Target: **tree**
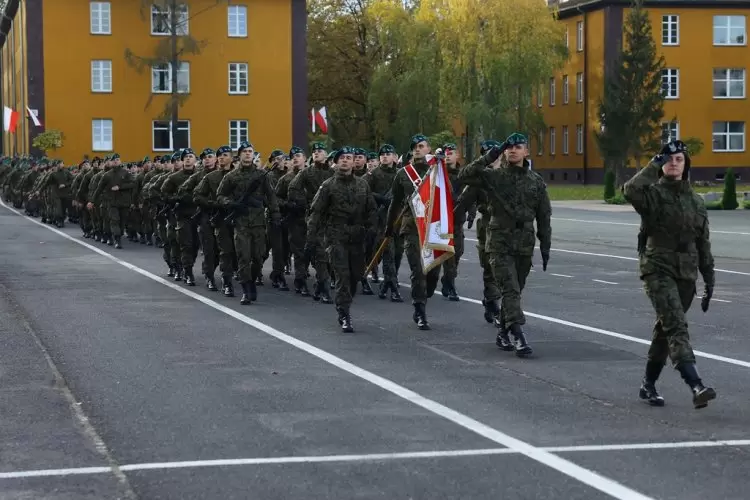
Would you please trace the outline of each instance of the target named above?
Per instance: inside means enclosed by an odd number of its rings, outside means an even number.
[[[178,143],[176,135],[178,130],[179,109],[188,98],[187,92],[181,88],[181,83],[178,77],[180,66],[189,55],[199,55],[208,44],[208,40],[197,40],[189,35],[187,28],[189,21],[207,10],[203,9],[189,17],[187,5],[176,0],[141,0],[140,9],[141,17],[167,36],[160,38],[152,55],[137,55],[130,48],[126,48],[124,54],[126,63],[142,74],[145,70],[152,71],[153,67],[165,68],[169,76],[169,93],[165,105],[158,118],[169,121],[172,144],[176,147]],[[148,109],[152,102],[154,94],[150,93],[144,108]],[[215,4],[209,8],[219,5],[228,0],[215,0]]]
[[[739,205],[737,199],[736,184],[736,180],[734,172],[732,168],[728,168],[725,174],[724,181],[724,189],[721,203],[723,210],[735,210]]]
[[[661,122],[664,116],[662,74],[665,64],[663,56],[658,56],[648,13],[643,7],[643,0],[633,0],[624,27],[624,47],[611,68],[605,68],[604,94],[598,105],[601,130],[595,134],[600,151],[605,161],[605,167],[614,169],[618,186],[623,183],[629,158],[638,158],[658,150]]]
[[[699,138],[691,136],[683,140],[688,150],[688,154],[689,154],[691,158],[699,155],[702,151],[704,147],[703,141]]]
[[[32,147],[43,151],[46,155],[48,151],[54,151],[62,147],[65,139],[64,135],[60,130],[54,129],[48,129],[40,133],[32,140]]]

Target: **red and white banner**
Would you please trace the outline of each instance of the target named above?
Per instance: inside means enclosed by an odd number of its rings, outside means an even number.
[[[415,220],[420,242],[422,270],[425,274],[445,261],[454,256],[453,198],[447,168],[444,161],[429,155],[425,158],[430,167],[425,177],[421,178],[411,164],[404,167],[407,174],[414,185],[415,190],[410,199],[410,207]]]
[[[328,129],[327,112],[326,107],[322,107],[317,111],[313,107],[311,112],[312,132],[315,133],[319,129],[322,134],[328,134]]]
[[[42,123],[41,122],[38,118],[38,112],[37,110],[33,110],[27,106],[26,108],[28,112],[30,118],[36,127],[42,127]]]
[[[13,133],[15,132],[19,119],[19,113],[16,111],[6,106],[4,108],[4,129],[6,132]]]

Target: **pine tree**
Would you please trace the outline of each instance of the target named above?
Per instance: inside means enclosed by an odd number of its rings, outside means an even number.
[[[605,202],[615,197],[616,193],[615,186],[616,181],[614,172],[611,170],[607,170],[604,177],[604,183],[605,181],[603,198]]]
[[[734,172],[732,168],[728,168],[725,174],[724,181],[724,190],[721,203],[724,210],[735,210],[738,206],[736,187],[736,181]]]
[[[638,158],[657,149],[664,113],[663,104],[662,71],[665,67],[664,57],[657,55],[656,46],[648,13],[643,7],[643,0],[634,0],[624,25],[624,47],[612,66],[605,69],[605,79],[604,94],[598,107],[602,131],[595,134],[606,168],[615,170],[617,184],[623,184],[628,161],[632,158]]]

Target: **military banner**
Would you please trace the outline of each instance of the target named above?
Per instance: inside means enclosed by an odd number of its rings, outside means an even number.
[[[410,206],[418,230],[421,252],[421,261],[424,274],[428,272],[454,255],[453,226],[453,199],[446,165],[442,159],[428,155],[426,159],[430,167],[423,180],[409,163],[405,169],[415,187],[415,191],[410,199]]]

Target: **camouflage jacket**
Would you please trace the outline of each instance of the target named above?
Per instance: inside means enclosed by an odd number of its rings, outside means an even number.
[[[465,199],[461,200],[461,195],[464,190],[464,184],[459,178],[460,167],[457,164],[454,168],[448,167],[448,174],[451,185],[454,204],[454,227],[463,226],[467,219],[467,211],[470,218],[474,219],[476,215],[476,203],[467,204]]]
[[[220,207],[217,201],[217,194],[218,188],[222,180],[229,171],[217,168],[217,169],[205,175],[200,181],[193,192],[193,199],[194,203],[207,209],[216,209]]]
[[[267,207],[272,220],[280,220],[279,208],[274,190],[272,189],[265,170],[260,169],[253,165],[236,168],[224,176],[217,190],[217,202],[226,209],[235,211],[237,216],[234,221],[240,226],[247,227],[257,227],[266,225],[265,207]]]
[[[536,236],[539,240],[541,253],[549,253],[551,246],[551,205],[545,184],[540,176],[525,166],[503,166],[499,168],[492,168],[489,156],[483,156],[460,170],[458,177],[464,183],[481,189],[486,193],[489,207],[490,218],[487,225],[488,231],[485,251],[492,253],[526,256],[533,255],[535,244],[534,223],[536,219]]]
[[[318,189],[323,182],[333,176],[334,170],[324,163],[317,163],[300,171],[294,178],[290,184],[288,190],[288,202],[294,203],[301,207],[309,208]]]
[[[304,207],[302,206],[297,207],[295,204],[289,201],[289,186],[298,174],[300,172],[292,169],[280,178],[275,188],[275,191],[281,215],[285,218],[296,216],[304,221]]]
[[[334,176],[322,183],[312,202],[307,220],[307,241],[316,241],[321,230],[325,246],[352,244],[364,245],[366,233],[374,231],[376,219],[376,205],[368,184],[365,180],[353,174],[343,174],[336,172]]]
[[[122,208],[130,207],[132,203],[132,191],[135,186],[135,182],[131,173],[124,167],[120,165],[114,167],[105,173],[101,178],[96,189],[93,194],[94,204],[98,205],[103,202],[107,202],[110,206]],[[120,187],[116,192],[110,189],[115,186]]]
[[[660,177],[661,166],[652,162],[624,184],[622,191],[625,197],[632,205],[641,217],[643,231],[646,238],[645,248],[640,257],[640,270],[641,278],[653,274],[662,274],[676,279],[696,281],[699,270],[706,284],[715,285],[714,265],[709,236],[709,223],[706,209],[702,198],[693,192],[688,181],[676,180]]]

